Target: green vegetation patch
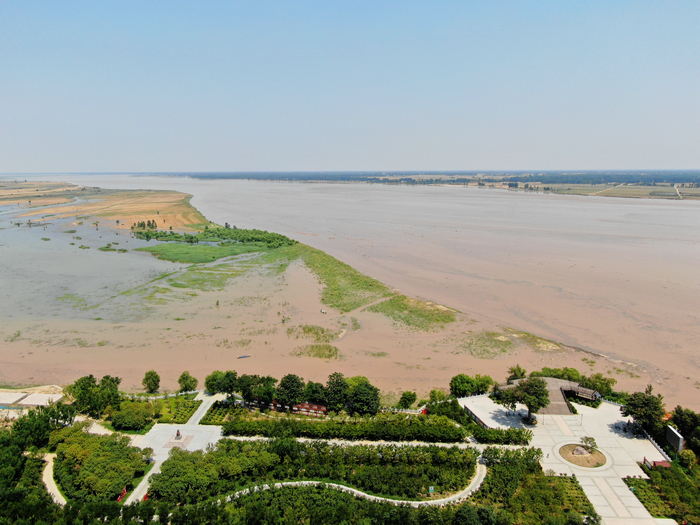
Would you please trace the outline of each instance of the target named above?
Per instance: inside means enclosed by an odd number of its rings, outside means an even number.
[[[219,265],[215,267],[203,266],[192,266],[183,271],[173,274],[167,281],[170,286],[177,288],[186,288],[195,289],[203,291],[223,290],[227,284],[229,280],[241,275],[245,270],[231,265]]]
[[[322,302],[327,305],[336,309],[343,313],[359,308],[384,297],[388,297],[393,294],[388,287],[375,279],[365,275],[348,265],[319,250],[303,245],[298,245],[302,261],[317,275],[325,287],[322,293]]]
[[[700,523],[700,466],[696,465],[690,470],[684,469],[674,463],[670,468],[656,467],[652,469],[641,466],[650,479],[625,479],[626,484],[633,489],[635,494],[652,516],[659,518],[672,518],[678,523]]]
[[[303,338],[310,338],[314,339],[316,343],[328,343],[334,340],[340,333],[317,325],[302,325],[297,327],[291,327],[287,329],[287,335],[290,337],[295,337],[296,339]]]
[[[473,450],[430,446],[402,447],[393,445],[375,446],[341,446],[324,443],[300,443],[290,438],[279,438],[270,442],[241,442],[223,439],[215,449],[204,453],[177,451],[162,465],[160,474],[153,475],[150,492],[154,498],[174,503],[194,502],[275,480],[284,481],[313,479],[339,483],[382,496],[421,500],[431,498],[427,486],[434,486],[435,496],[451,494],[467,486],[475,471],[477,454]],[[199,480],[197,490],[192,490],[185,481],[195,475]]]
[[[58,299],[56,300],[64,302],[68,304],[74,308],[79,308],[84,310],[89,308],[86,299],[76,294],[67,293],[62,296],[56,298]]]
[[[253,420],[241,415],[223,425],[223,435],[263,436],[268,437],[280,435],[280,432],[299,437],[322,439],[331,439],[403,441],[417,441],[446,443],[463,441],[467,434],[466,430],[444,416],[418,415],[408,417],[404,414],[380,413],[375,416],[335,418],[318,421],[261,419]]]
[[[184,396],[178,396],[176,397],[167,399],[163,407],[159,421],[160,423],[185,424],[192,416],[202,402],[201,400],[188,399]]]
[[[556,342],[536,336],[527,332],[520,331],[505,327],[505,330],[508,335],[531,347],[535,350],[541,352],[548,352],[562,350],[562,346]]]
[[[508,449],[488,447],[484,450],[483,457],[488,466],[488,473],[480,488],[472,498],[477,503],[491,506],[498,510],[506,511],[512,515],[511,523],[526,524],[538,524],[545,523],[553,517],[565,518],[569,516],[596,515],[593,507],[575,478],[546,475],[541,469],[539,461],[542,457],[542,450],[533,448],[525,449]]]
[[[312,344],[297,348],[290,354],[294,356],[304,356],[325,359],[336,359],[340,356],[338,348],[329,344]]]
[[[98,250],[106,252],[115,252],[117,251],[114,247],[113,249],[111,244],[107,244],[106,246],[98,248]]]
[[[66,230],[68,231],[64,231],[64,233],[71,234],[75,233],[78,231],[76,230]]]
[[[435,328],[455,321],[454,310],[438,305],[427,303],[401,295],[397,295],[387,300],[367,308],[368,311],[385,315],[396,322],[417,330],[429,331]]]
[[[478,358],[487,359],[492,359],[507,353],[513,344],[507,336],[502,333],[484,330],[480,332],[471,334],[451,340],[450,343],[455,345],[458,352],[466,352]]]
[[[50,238],[41,238],[42,241],[50,241]]]
[[[184,263],[206,263],[214,261],[224,257],[236,256],[246,253],[265,251],[265,245],[245,244],[236,244],[221,246],[204,245],[183,243],[165,243],[153,246],[137,248],[136,250],[149,252],[159,259]]]
[[[134,487],[134,480],[144,474],[148,460],[153,452],[151,448],[141,449],[130,446],[130,439],[114,434],[110,436],[91,435],[86,432],[86,424],[79,424],[54,432],[50,437],[50,447],[56,447],[56,459],[54,463],[54,476],[62,491],[69,500],[85,502],[99,502],[114,501],[126,486],[128,492]]]

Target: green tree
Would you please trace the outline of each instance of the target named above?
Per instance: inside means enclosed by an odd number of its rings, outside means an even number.
[[[151,403],[133,402],[122,402],[121,407],[118,411],[114,412],[111,417],[113,426],[117,430],[141,430],[147,426],[153,419],[154,415],[154,410]]]
[[[304,382],[296,374],[288,374],[282,378],[276,390],[276,398],[279,403],[285,406],[291,407],[298,404],[302,401],[304,394]]]
[[[226,394],[230,399],[234,394],[235,392],[239,391],[239,385],[238,376],[236,371],[227,371],[222,374],[219,380],[219,391]]]
[[[532,414],[549,405],[549,394],[547,388],[547,384],[543,379],[532,377],[520,382],[515,389],[518,400],[528,408],[528,420],[532,421]]]
[[[598,447],[595,438],[587,436],[581,438],[581,442],[584,448],[590,453],[598,450]]]
[[[689,447],[695,451],[696,455],[700,453],[700,414],[694,412],[694,411],[677,406],[674,410],[672,415],[671,422],[679,431],[686,440]]]
[[[99,418],[108,406],[115,408],[119,406],[121,399],[118,389],[121,379],[117,377],[105,376],[98,383],[96,379],[93,375],[89,375],[80,378],[66,388],[66,392],[73,398],[73,405],[78,412],[90,415],[92,417]]]
[[[154,370],[148,370],[145,374],[142,384],[148,393],[156,393],[160,386],[160,377],[158,373]]]
[[[411,407],[417,400],[417,396],[415,392],[405,391],[402,395],[399,401],[396,406],[400,409],[407,409]]]
[[[352,376],[354,377],[345,378],[345,382],[347,383],[349,390],[349,394],[359,385],[364,383],[369,384],[370,382],[368,378],[364,376],[359,376]]]
[[[688,468],[693,468],[697,460],[697,456],[691,449],[687,449],[680,452],[678,456],[679,456],[679,461],[683,467]]]
[[[238,379],[238,390],[241,394],[244,400],[248,403],[252,402],[254,399],[253,389],[256,385],[258,380],[259,380],[259,376],[255,375],[242,374]]]
[[[604,397],[612,394],[614,385],[618,382],[615,378],[605,377],[600,373],[595,374],[584,378],[581,382],[582,387],[591,389],[596,391]]]
[[[494,401],[499,404],[503,405],[507,410],[515,411],[517,407],[517,403],[519,402],[519,396],[517,391],[515,387],[507,388],[500,388],[496,387],[490,397]]]
[[[323,384],[310,381],[305,386],[304,396],[304,400],[310,403],[314,404],[325,405],[326,401],[325,388]]]
[[[474,380],[476,385],[476,389],[475,394],[485,394],[491,389],[492,385],[496,384],[494,380],[490,376],[486,375],[483,376],[479,374],[474,375]]]
[[[645,392],[636,392],[631,395],[625,405],[621,408],[622,414],[626,417],[632,417],[647,431],[652,434],[657,435],[661,433],[663,429],[663,424],[662,419],[665,414],[665,406],[661,395],[653,395],[653,389],[652,385],[648,385]]]
[[[458,398],[470,396],[476,392],[477,387],[475,379],[465,374],[458,374],[451,379],[450,384],[450,394]]]
[[[345,405],[348,401],[349,387],[342,374],[337,372],[331,374],[328,379],[326,386],[326,397],[327,409],[337,412],[343,409]]]
[[[378,412],[380,405],[380,392],[378,388],[368,383],[361,383],[355,387],[350,394],[350,406],[352,411],[361,415],[374,415]]]
[[[429,396],[430,402],[436,402],[443,401],[447,399],[447,395],[443,390],[439,389],[432,389],[430,392]]]
[[[215,394],[221,392],[222,390],[221,384],[224,376],[224,372],[217,370],[215,370],[205,378],[205,383],[204,381],[205,389],[211,394]]]
[[[40,448],[46,446],[49,441],[50,434],[54,431],[64,427],[72,425],[76,414],[75,407],[58,402],[45,407],[39,407],[29,410],[27,414],[19,418],[14,424],[12,428],[12,436],[18,442],[22,444],[23,448],[35,447]]]
[[[198,384],[198,380],[194,377],[190,375],[189,371],[184,371],[181,375],[178,380],[180,387],[180,391],[184,392],[196,390]]]

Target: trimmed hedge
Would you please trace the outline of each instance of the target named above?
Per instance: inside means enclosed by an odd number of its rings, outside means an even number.
[[[296,437],[324,439],[406,441],[443,442],[462,442],[467,434],[464,428],[458,426],[445,416],[408,416],[404,414],[380,414],[380,415],[361,418],[335,419],[320,421],[282,420],[252,420],[239,417],[223,424],[223,434],[228,435],[261,436],[269,437],[279,435],[282,431],[287,431]]]

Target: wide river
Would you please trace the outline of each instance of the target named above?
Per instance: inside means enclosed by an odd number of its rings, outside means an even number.
[[[396,186],[355,183],[308,183],[231,180],[204,180],[164,177],[46,175],[35,178],[66,181],[105,188],[131,188],[172,189],[193,194],[192,203],[214,222],[279,232],[320,249],[411,296],[437,301],[484,321],[516,328],[635,364],[651,372],[673,390],[672,376],[700,380],[700,201],[651,200],[533,194],[493,189],[439,186]]]

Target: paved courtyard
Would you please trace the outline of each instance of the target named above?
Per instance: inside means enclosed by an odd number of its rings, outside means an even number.
[[[539,424],[531,428],[534,434],[531,445],[542,449],[544,456],[542,463],[543,470],[568,475],[574,474],[605,525],[641,525],[674,524],[673,520],[653,519],[622,479],[629,476],[647,477],[637,463],[647,459],[660,461],[665,459],[646,437],[636,437],[621,430],[628,419],[623,417],[618,406],[604,402],[598,409],[577,405],[578,415],[538,415]],[[524,406],[519,406],[515,414],[507,412],[505,408],[493,402],[486,396],[459,399],[462,405],[469,408],[479,419],[493,428],[524,427],[520,418],[528,412]],[[568,462],[558,452],[563,445],[580,442],[580,437],[592,436],[607,460],[603,467],[590,468],[579,467]]]

